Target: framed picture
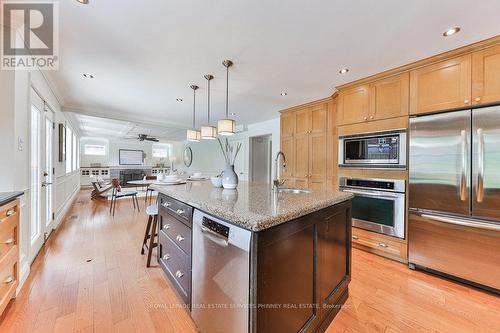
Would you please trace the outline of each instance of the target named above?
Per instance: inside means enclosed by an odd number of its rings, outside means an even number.
[[[63,123],[59,123],[58,125],[59,137],[58,145],[59,151],[58,157],[59,162],[63,162],[66,161],[66,129]]]

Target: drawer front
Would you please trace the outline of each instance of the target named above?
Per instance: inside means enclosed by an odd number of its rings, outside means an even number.
[[[183,299],[188,304],[190,304],[191,284],[191,257],[186,254],[175,245],[165,233],[161,232],[159,234],[159,248],[158,252],[160,265],[174,285]]]
[[[379,251],[393,255],[401,257],[406,257],[406,251],[403,250],[406,246],[405,244],[390,240],[388,236],[380,235],[372,233],[368,236],[358,230],[358,229],[354,228],[352,230],[352,240],[353,244],[359,245],[373,249]]]
[[[191,229],[184,224],[179,221],[168,214],[160,214],[160,219],[159,228],[165,235],[169,237],[171,241],[181,248],[185,253],[187,255],[191,255]]]
[[[17,269],[17,265],[18,249],[16,245],[0,262],[0,313],[4,310],[11,298],[15,296],[15,291],[18,285]]]
[[[178,219],[190,227],[192,226],[192,219],[193,207],[190,206],[184,203],[180,202],[165,195],[161,195],[159,201],[160,199],[160,210],[162,210]]]
[[[2,260],[17,243],[17,233],[18,223],[16,219],[10,219],[0,224],[0,260]]]

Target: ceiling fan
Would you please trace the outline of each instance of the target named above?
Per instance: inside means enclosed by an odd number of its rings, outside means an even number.
[[[155,138],[156,137],[151,137],[146,134],[139,134],[137,139],[141,142],[147,140],[145,141],[159,142],[159,139]]]

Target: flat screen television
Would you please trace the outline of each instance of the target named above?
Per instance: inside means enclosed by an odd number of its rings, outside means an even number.
[[[143,156],[144,154],[143,150],[138,150],[120,149],[119,152],[119,164],[122,165],[143,165]]]

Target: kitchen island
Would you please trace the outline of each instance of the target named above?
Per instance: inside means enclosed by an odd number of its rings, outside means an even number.
[[[212,187],[211,182],[190,182],[182,185],[170,186],[152,185],[159,192],[158,247],[158,261],[202,332],[321,332],[326,329],[347,298],[350,278],[351,248],[351,194],[344,192],[318,191],[294,193],[290,192],[273,192],[269,185],[241,182],[237,190],[226,190]]]

